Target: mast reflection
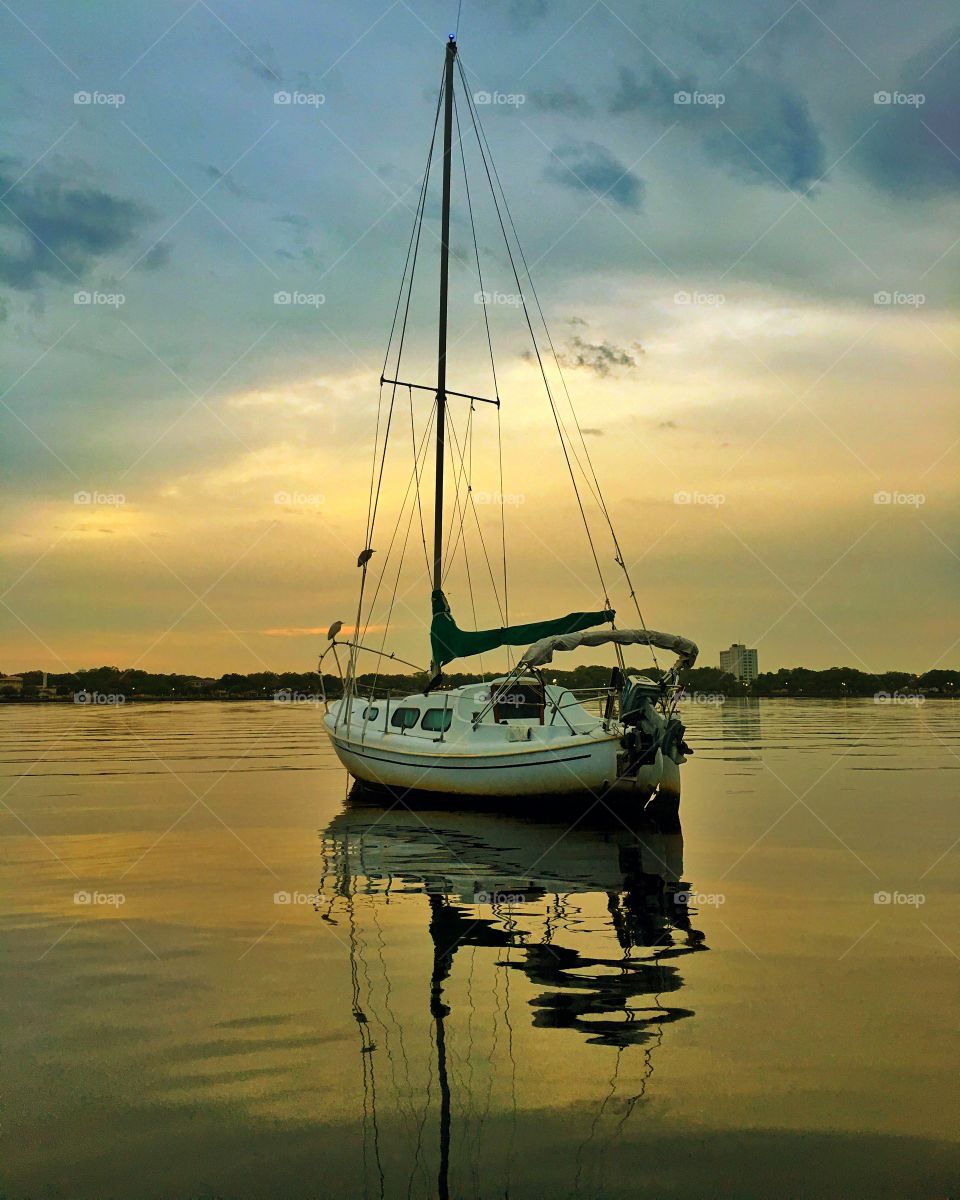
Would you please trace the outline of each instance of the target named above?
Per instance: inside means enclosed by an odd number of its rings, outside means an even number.
[[[455,1085],[448,1069],[447,1025],[455,1000],[451,991],[457,955],[467,948],[489,948],[495,972],[503,972],[509,1004],[509,977],[522,975],[533,1028],[574,1031],[589,1045],[616,1047],[617,1055],[631,1047],[645,1046],[644,1090],[654,1069],[651,1056],[668,1025],[695,1015],[673,1001],[683,985],[678,959],[707,948],[682,897],[691,887],[683,881],[683,833],[636,825],[636,812],[624,817],[607,809],[567,820],[558,812],[550,820],[511,812],[410,808],[354,787],[344,808],[323,831],[325,869],[318,906],[324,918],[338,924],[344,913],[349,935],[354,1016],[360,1031],[364,1092],[364,1131],[371,1127],[376,1170],[382,1194],[384,1186],[375,1103],[375,1044],[357,984],[357,901],[427,905],[422,917],[432,965],[422,990],[430,1020],[433,1067],[439,1089],[437,1195],[448,1198]]]

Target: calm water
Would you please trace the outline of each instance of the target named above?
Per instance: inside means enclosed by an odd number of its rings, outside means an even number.
[[[960,891],[957,799],[960,764],[956,706],[776,701],[686,708],[695,757],[684,769],[683,834],[645,831],[629,810],[516,814],[378,808],[348,795],[347,780],[323,741],[316,708],[271,704],[1,709],[3,871],[4,1135],[0,1195],[81,1200],[415,1197],[512,1198],[941,1198],[956,1195]]]

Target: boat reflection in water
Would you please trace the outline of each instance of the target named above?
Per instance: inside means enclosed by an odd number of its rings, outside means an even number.
[[[586,1076],[599,1068],[619,1130],[645,1092],[666,1027],[695,1014],[675,1001],[683,983],[677,960],[707,948],[687,899],[690,889],[682,879],[682,832],[628,827],[634,814],[542,819],[491,811],[408,808],[354,787],[343,810],[323,832],[325,870],[318,907],[323,919],[341,925],[350,949],[354,1017],[359,1028],[364,1105],[364,1138],[377,1142],[377,1060],[384,1055],[396,1084],[398,1060],[408,1068],[415,1054],[429,1055],[430,1080],[437,1078],[436,1110],[429,1120],[430,1083],[416,1136],[388,1153],[373,1145],[370,1169],[383,1194],[386,1161],[409,1173],[408,1195],[419,1170],[426,1193],[450,1196],[458,1145],[468,1151],[473,1135],[458,1138],[455,1126],[468,1117],[478,1092],[484,1097],[485,1117],[511,1109],[516,1130],[518,1059],[533,1058],[533,1091],[548,1089],[538,1076],[566,1070],[571,1097],[534,1094],[532,1107],[578,1104],[591,1095]],[[483,1194],[509,1194],[509,1161],[498,1159],[498,1148],[483,1152],[484,1173],[503,1170],[484,1187]],[[623,1052],[640,1047],[634,1084],[615,1097]],[[383,953],[393,933],[404,943],[402,980],[388,973]],[[469,1020],[469,1045],[448,1062],[449,1026]],[[477,1022],[493,1021],[493,1042],[484,1047],[474,1035],[476,1004],[490,1007]],[[494,1079],[501,1064],[512,1078],[513,1092],[498,1103]],[[615,1068],[589,1051],[584,1046],[615,1047]],[[571,1152],[570,1176],[583,1174],[582,1149]],[[397,1016],[411,992],[419,1018]],[[485,950],[489,975],[477,978],[478,950]],[[376,946],[382,971],[379,980],[366,958]],[[411,1114],[424,1092],[413,1085],[407,1097]],[[565,1044],[544,1030],[569,1031]],[[423,1154],[438,1138],[439,1154]],[[412,1037],[422,1043],[418,1053],[409,1046]],[[584,1118],[595,1127],[601,1112]]]

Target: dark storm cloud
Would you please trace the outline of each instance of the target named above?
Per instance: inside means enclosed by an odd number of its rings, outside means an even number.
[[[572,142],[558,145],[554,151],[555,159],[547,168],[548,177],[568,187],[597,196],[605,196],[624,208],[634,211],[639,211],[643,195],[644,182],[603,146],[595,142]]]
[[[0,254],[0,280],[18,290],[30,290],[42,282],[44,275],[59,280],[78,280],[91,265],[132,243],[150,214],[135,202],[109,194],[96,188],[75,185],[49,172],[39,173],[15,185],[19,172],[9,159],[0,165],[0,192],[10,189],[0,210],[0,222],[7,233]]]
[[[661,121],[675,122],[699,139],[707,157],[725,168],[731,175],[753,182],[784,186],[793,190],[806,190],[821,178],[824,168],[824,144],[805,99],[781,81],[741,68],[720,86],[712,86],[689,75],[675,77],[655,65],[642,77],[628,67],[621,70],[617,88],[609,105],[613,114],[647,113]]]
[[[954,190],[960,186],[960,48],[956,45],[960,36],[960,27],[955,27],[931,43],[904,66],[896,88],[879,92],[865,118],[880,120],[864,141],[855,160],[863,174],[877,187],[906,196],[919,196]],[[887,103],[876,103],[878,99],[889,98]]]
[[[643,355],[643,350],[638,344],[630,348],[619,347],[608,341],[597,343],[591,343],[575,334],[560,353],[560,360],[568,367],[586,369],[601,377],[607,376],[617,367],[634,368],[637,364],[637,357]]]

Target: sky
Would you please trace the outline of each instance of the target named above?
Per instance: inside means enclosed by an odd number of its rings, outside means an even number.
[[[958,668],[958,194],[960,190],[960,30],[954,5],[746,0],[740,5],[462,0],[458,50],[555,346],[589,452],[648,626],[692,637],[708,665],[734,640],[758,647],[761,668],[846,665],[864,670]],[[354,622],[384,356],[426,159],[447,38],[457,20],[456,1],[46,3],[0,5],[4,147],[0,148],[0,452],[5,514],[0,531],[0,671],[114,666],[205,674],[313,669],[332,621]],[[457,438],[472,434],[471,499],[452,561],[445,589],[462,627],[502,623],[501,494],[512,622],[616,604],[620,626],[637,622],[602,519],[581,479],[604,585],[599,583],[461,96],[457,99],[485,288],[479,288],[462,164],[454,154],[449,387],[491,395],[484,312],[490,317],[498,381],[502,484],[495,408],[450,401]],[[414,444],[429,431],[431,394],[398,392],[366,596],[385,574],[364,638],[421,665],[428,660],[429,580],[409,483]],[[435,379],[439,179],[432,171],[401,378],[427,384]],[[554,366],[549,379],[567,427],[574,427]],[[454,450],[447,469],[465,495],[466,475]],[[425,506],[432,506],[429,461],[421,479]]]

